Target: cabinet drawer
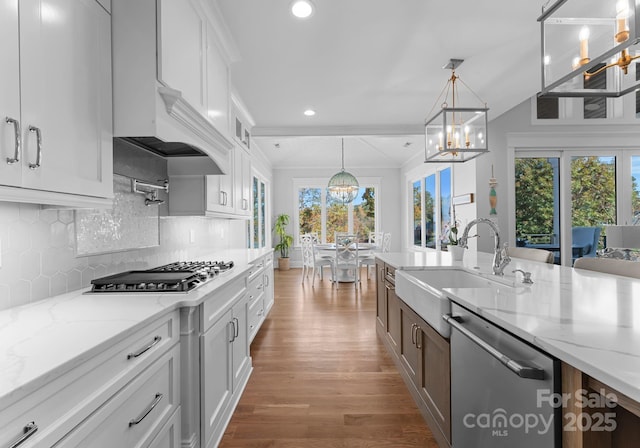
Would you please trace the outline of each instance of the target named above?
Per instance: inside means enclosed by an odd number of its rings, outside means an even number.
[[[54,447],[59,448],[85,448],[126,447],[130,448],[146,446],[158,434],[159,430],[178,408],[180,400],[179,382],[180,360],[179,344],[175,344],[173,348],[137,377],[125,388],[100,408],[88,419],[70,433]]]
[[[40,389],[20,401],[0,410],[0,446],[9,446],[22,432],[24,425],[33,421],[39,427],[35,434],[22,444],[19,448],[41,447],[50,447],[78,424],[159,357],[171,346],[179,341],[179,312],[173,312],[160,318],[132,335],[110,347],[106,347],[99,355],[88,359],[76,368],[53,380]]]
[[[249,281],[250,282],[254,280],[259,277],[263,271],[264,267],[264,260],[260,260],[255,262],[250,269],[248,273]]]
[[[201,329],[202,333],[206,332],[228,309],[232,307],[235,302],[241,298],[246,291],[246,277],[242,276],[233,280],[227,284],[216,290],[203,302],[201,316]]]
[[[262,274],[263,271],[260,271],[260,274],[251,279],[248,284],[247,291],[249,295],[248,299],[250,303],[255,300],[263,294],[264,288],[264,277]]]
[[[249,303],[248,318],[248,326],[249,330],[250,340],[252,340],[259,328],[264,318],[264,301],[262,295],[251,303]]]
[[[180,448],[181,444],[181,407],[178,406],[177,410],[166,424],[162,427],[149,446],[149,448]]]

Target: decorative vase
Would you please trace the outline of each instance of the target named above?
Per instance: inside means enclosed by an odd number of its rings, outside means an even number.
[[[451,252],[452,258],[455,261],[462,261],[463,259],[465,248],[457,245],[449,245],[448,247],[448,251]]]
[[[279,258],[278,261],[278,269],[282,271],[285,271],[290,270],[290,259],[288,258]]]

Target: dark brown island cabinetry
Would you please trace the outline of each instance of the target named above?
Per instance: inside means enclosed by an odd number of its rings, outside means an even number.
[[[440,446],[448,448],[451,444],[450,371],[450,353],[449,342],[437,332],[395,294],[395,268],[377,259],[376,263],[377,287],[377,301],[376,326],[378,335],[388,349],[408,388]]]

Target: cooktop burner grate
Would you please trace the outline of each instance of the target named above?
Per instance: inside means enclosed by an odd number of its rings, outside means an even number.
[[[92,280],[92,292],[98,293],[147,292],[185,292],[190,291],[214,278],[221,272],[227,271],[234,267],[234,262],[200,261],[192,262],[176,262],[146,270],[124,272],[97,279]]]

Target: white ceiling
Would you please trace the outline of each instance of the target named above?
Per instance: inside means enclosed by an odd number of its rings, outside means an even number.
[[[457,71],[463,81],[488,104],[491,120],[536,93],[540,88],[539,17],[542,2],[533,0],[314,0],[317,12],[306,20],[295,19],[289,11],[291,0],[216,0],[237,47],[241,59],[232,65],[232,78],[235,88],[255,122],[253,137],[275,167],[339,166],[340,136],[356,136],[345,140],[345,166],[398,167],[416,153],[424,151],[423,139],[418,135],[451,73],[441,68],[452,57],[466,60]],[[463,87],[461,105],[479,105],[473,97],[465,98]],[[305,117],[302,112],[310,107],[318,111],[315,117]]]

